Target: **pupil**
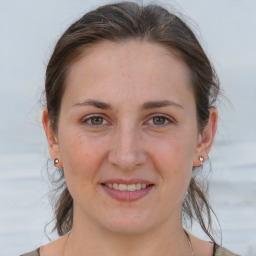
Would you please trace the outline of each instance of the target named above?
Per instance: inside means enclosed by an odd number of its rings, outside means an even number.
[[[98,125],[102,123],[102,118],[100,117],[95,117],[92,119],[92,123]]]
[[[154,117],[153,120],[155,124],[164,124],[165,118],[161,117]]]

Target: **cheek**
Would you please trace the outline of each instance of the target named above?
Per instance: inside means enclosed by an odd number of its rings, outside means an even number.
[[[152,142],[153,146],[152,145],[151,155],[155,162],[164,165],[174,172],[179,172],[183,169],[192,168],[193,160],[195,149],[195,143],[188,137],[183,134],[175,134],[174,136],[166,137],[161,141],[158,139]]]
[[[195,144],[194,140],[190,138],[183,133],[179,134],[178,133],[172,136],[161,141],[158,139],[152,142],[153,146],[150,153],[150,157],[154,165],[161,178],[163,193],[166,193],[167,190],[170,196],[172,194],[175,194],[179,202],[183,197],[186,190],[189,184],[192,170],[194,156]]]
[[[103,140],[99,141],[93,138],[85,136],[83,132],[71,133],[66,132],[63,137],[60,137],[61,144],[61,148],[60,148],[64,169],[66,179],[69,186],[75,186],[79,187],[79,183],[83,189],[89,189],[90,186],[82,186],[89,183],[90,183],[92,187],[96,185],[96,180],[97,174],[101,164],[104,159],[105,150],[102,146],[105,144]]]

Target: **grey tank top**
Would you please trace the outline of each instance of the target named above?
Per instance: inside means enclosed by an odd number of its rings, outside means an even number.
[[[218,246],[219,245],[214,244],[213,256],[241,256],[237,254],[235,254],[233,253],[226,249],[226,248]],[[20,255],[21,256],[40,256],[39,249],[41,248],[39,248],[34,251],[24,254]]]

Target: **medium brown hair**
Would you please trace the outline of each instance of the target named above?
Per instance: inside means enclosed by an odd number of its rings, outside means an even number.
[[[47,67],[45,87],[47,107],[51,125],[55,132],[57,132],[58,126],[58,118],[60,110],[61,102],[65,89],[65,82],[70,66],[81,56],[85,49],[105,40],[120,42],[128,40],[138,40],[155,43],[164,47],[179,57],[189,68],[191,75],[191,83],[196,103],[198,128],[200,133],[207,123],[209,118],[209,110],[213,105],[216,100],[219,90],[219,84],[218,79],[210,62],[195,35],[182,19],[158,5],[143,5],[132,2],[122,2],[102,6],[93,11],[89,12],[69,27],[58,41]],[[183,215],[184,219],[197,220],[206,234],[214,241],[212,230],[212,220],[211,213],[213,212],[207,198],[207,194],[202,183],[193,175],[188,189],[188,193],[183,202]],[[58,183],[54,201],[55,225],[54,230],[57,230],[59,235],[64,235],[72,229],[73,217],[73,200],[66,185],[63,170],[59,169],[59,177],[56,182]],[[193,173],[197,172],[195,167]]]

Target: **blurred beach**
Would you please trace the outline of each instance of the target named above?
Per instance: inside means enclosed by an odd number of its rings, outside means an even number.
[[[40,99],[44,81],[44,74],[46,65],[55,43],[58,37],[64,30],[69,25],[83,13],[107,1],[48,1],[16,0],[10,1],[0,0],[0,73],[0,208],[0,255],[7,256],[17,255],[32,250],[49,241],[44,232],[44,225],[51,220],[52,215],[47,196],[49,182],[46,175],[48,157],[46,140],[41,123],[41,110]],[[208,177],[210,184],[210,200],[222,227],[223,245],[233,251],[244,256],[256,256],[256,100],[256,33],[252,32],[256,26],[256,2],[248,0],[199,1],[178,1],[178,9],[193,20],[199,27],[198,33],[204,47],[209,54],[219,76],[225,95],[219,103],[220,120],[216,140],[210,154],[211,168]],[[205,238],[196,226],[192,232]],[[209,170],[209,163],[204,167]],[[52,238],[57,237],[54,233]]]

